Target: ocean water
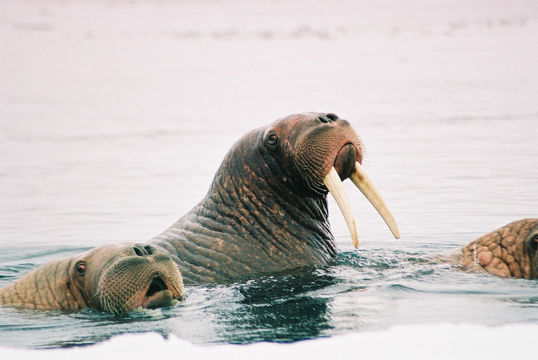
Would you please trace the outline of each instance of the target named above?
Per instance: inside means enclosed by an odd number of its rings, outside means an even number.
[[[346,188],[357,218],[361,249],[353,249],[343,218],[330,198],[331,223],[340,252],[334,264],[325,268],[260,278],[225,286],[188,287],[186,300],[173,308],[135,311],[120,317],[89,310],[73,314],[0,308],[0,348],[37,349],[97,344],[117,335],[149,332],[197,345],[253,344],[261,342],[284,343],[359,335],[366,336],[395,327],[443,331],[445,324],[498,328],[506,326],[538,326],[538,282],[465,272],[431,259],[448,253],[515,219],[538,216],[538,71],[538,4],[532,1],[379,1],[173,1],[3,1],[0,5],[0,251],[0,286],[6,285],[47,261],[76,254],[95,246],[122,241],[145,241],[169,226],[203,197],[225,152],[244,132],[294,112],[331,111],[350,121],[366,145],[366,169],[395,215],[403,238],[394,240],[376,212],[349,183]]]

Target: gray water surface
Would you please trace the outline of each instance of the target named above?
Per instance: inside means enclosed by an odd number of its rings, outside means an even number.
[[[4,1],[0,6],[0,234],[0,286],[6,285],[47,261],[77,254],[95,246],[122,241],[145,241],[168,227],[203,197],[225,152],[243,133],[291,113],[307,111],[331,111],[350,121],[366,145],[366,169],[396,216],[403,238],[395,241],[373,209],[349,183],[345,185],[357,218],[361,249],[353,249],[346,225],[331,198],[330,217],[340,254],[332,266],[223,286],[187,288],[187,299],[174,308],[137,311],[120,317],[89,310],[74,314],[0,308],[0,345],[43,348],[97,343],[116,334],[152,331],[204,344],[273,341],[283,342],[385,328],[395,324],[461,322],[496,326],[511,323],[538,323],[538,282],[464,272],[445,263],[428,261],[435,254],[445,254],[515,219],[538,216],[538,70],[538,7],[536,2],[466,1],[342,2],[151,1]]]

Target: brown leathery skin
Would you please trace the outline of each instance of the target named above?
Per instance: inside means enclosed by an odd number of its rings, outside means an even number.
[[[276,121],[268,126],[251,131],[236,142],[224,159],[205,198],[189,212],[161,234],[152,239],[149,243],[173,255],[186,283],[229,282],[266,273],[274,273],[307,266],[327,264],[336,254],[336,248],[328,220],[327,190],[322,181],[333,165],[342,179],[347,178],[356,161],[362,163],[363,149],[361,142],[349,123],[333,114],[317,113],[294,114]]]
[[[538,279],[538,254],[537,250],[538,240],[538,219],[534,218],[529,218],[515,221],[477,239],[462,249],[460,253],[455,256],[455,261],[467,268],[472,269],[484,270],[500,277],[515,277],[529,279]]]
[[[20,279],[0,289],[0,305],[41,310],[54,309],[71,312],[90,307],[113,313],[123,313],[138,307],[154,307],[171,305],[184,295],[182,279],[176,264],[169,256],[151,247],[134,244],[120,244],[99,247],[77,256],[51,262],[31,271]]]
[[[40,309],[59,309],[73,311],[83,308],[88,307],[87,302],[76,283],[72,282],[70,276],[71,260],[58,260],[46,264],[41,267],[30,272],[24,277],[5,287],[0,289],[0,305],[6,305],[23,308]]]

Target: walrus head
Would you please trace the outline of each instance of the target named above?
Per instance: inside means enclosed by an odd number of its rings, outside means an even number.
[[[277,121],[265,129],[261,135],[259,149],[282,184],[288,183],[296,193],[302,193],[313,196],[324,196],[329,192],[333,195],[344,216],[352,237],[355,247],[358,247],[358,238],[355,219],[341,181],[349,178],[373,205],[385,221],[395,237],[399,239],[399,231],[394,218],[379,193],[362,168],[363,152],[362,142],[347,120],[340,119],[337,115],[330,113],[307,113],[292,115]]]
[[[477,239],[463,248],[461,254],[456,255],[460,264],[468,268],[474,268],[483,269],[495,275],[502,277],[517,277],[529,279],[538,279],[538,219],[534,218],[529,218],[515,221]]]
[[[167,255],[148,245],[128,244],[108,245],[96,248],[78,256],[45,264],[5,288],[0,289],[0,305],[8,305],[18,307],[38,309],[59,309],[71,311],[89,307],[113,313],[123,313],[139,307],[153,308],[171,305],[183,297],[183,284],[182,277],[175,262]]]
[[[170,305],[176,300],[183,296],[183,285],[181,275],[174,261],[167,255],[158,251],[150,245],[127,244],[125,245],[110,245],[95,249],[84,255],[75,259],[71,271],[71,279],[76,282],[84,295],[89,299],[89,303],[95,308],[114,313],[123,313],[139,307],[153,308]]]

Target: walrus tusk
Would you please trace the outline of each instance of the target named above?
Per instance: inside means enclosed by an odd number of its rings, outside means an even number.
[[[379,193],[360,164],[357,161],[355,165],[355,171],[350,176],[350,178],[355,185],[371,203],[381,216],[396,239],[400,239],[399,229],[393,216]]]
[[[333,166],[323,181],[329,192],[331,193],[339,207],[344,217],[352,238],[355,248],[358,248],[359,244],[358,240],[358,236],[356,228],[356,222],[348,199],[346,195],[341,180],[336,170]]]

